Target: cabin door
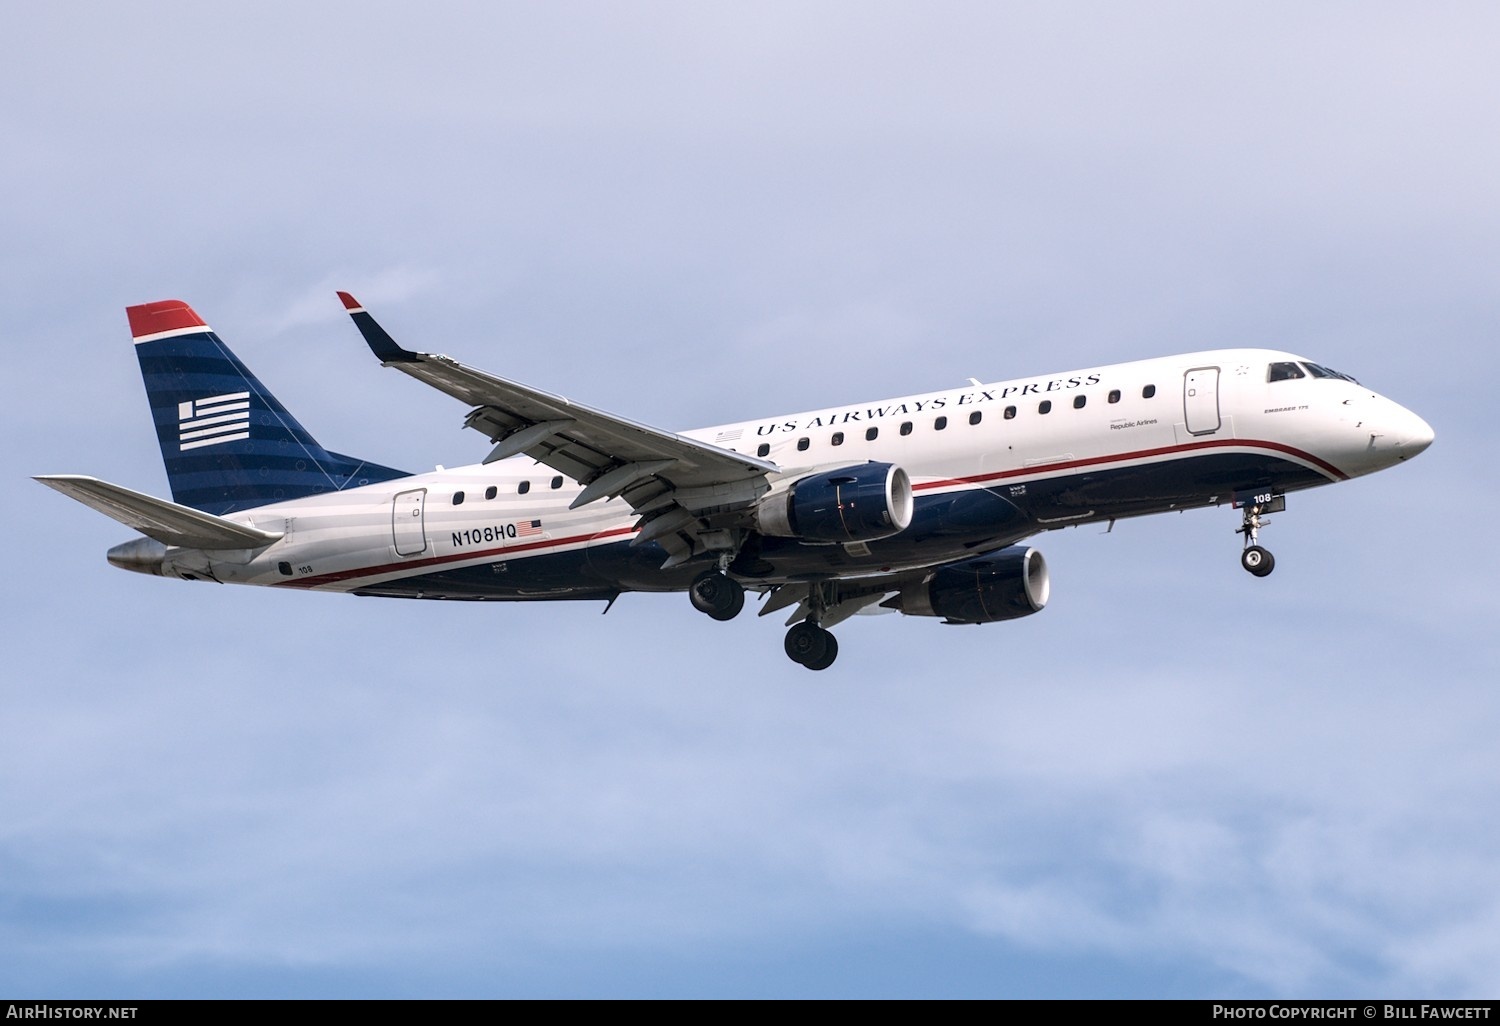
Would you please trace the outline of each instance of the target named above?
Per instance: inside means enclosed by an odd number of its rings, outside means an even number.
[[[1215,367],[1193,368],[1185,373],[1184,402],[1186,428],[1189,434],[1197,436],[1215,433],[1221,425],[1218,395],[1219,368]]]
[[[399,493],[394,497],[392,520],[394,546],[398,555],[407,556],[420,554],[427,549],[424,522],[424,508],[426,489],[416,489]]]

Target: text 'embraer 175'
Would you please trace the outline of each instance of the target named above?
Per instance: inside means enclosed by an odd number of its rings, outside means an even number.
[[[632,591],[687,591],[695,608],[721,621],[739,614],[748,588],[761,596],[761,615],[788,610],[785,652],[808,669],[826,669],[838,654],[831,627],[859,611],[884,609],[971,625],[1019,618],[1043,609],[1051,590],[1046,562],[1024,539],[1053,528],[1227,503],[1240,511],[1243,568],[1264,577],[1275,563],[1258,538],[1265,514],[1285,509],[1285,494],[1391,467],[1427,449],[1434,432],[1420,417],[1343,374],[1293,354],[1257,349],[1209,351],[788,415],[679,433],[654,428],[433,355],[404,349],[347,292],[338,295],[379,360],[467,404],[466,425],[488,438],[489,453],[475,466],[413,474],[322,448],[186,303],[170,300],[128,308],[129,321],[174,501],[166,501],[90,477],[58,474],[37,479],[141,533],[108,553],[115,566],[168,577],[396,597],[486,600],[613,599]]]

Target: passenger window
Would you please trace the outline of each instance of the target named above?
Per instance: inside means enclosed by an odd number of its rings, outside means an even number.
[[[841,432],[836,432],[832,435],[831,444],[834,446],[842,445],[844,438],[844,434]]]
[[[1156,393],[1156,386],[1152,384],[1144,387],[1142,391],[1142,397],[1146,399],[1152,398]]]
[[[980,423],[982,419],[982,411],[973,411],[969,417],[969,425],[976,425]]]
[[[934,430],[940,431],[945,429],[947,425],[947,420],[946,416],[939,416],[935,418],[933,425]]]
[[[523,481],[519,483],[517,490],[518,494],[525,494],[529,492],[530,488],[530,481]]]
[[[1276,362],[1269,365],[1267,377],[1268,383],[1285,380],[1301,379],[1306,376],[1301,368],[1294,362]]]
[[[1074,398],[1073,405],[1074,409],[1081,409],[1086,405],[1087,397],[1084,395],[1079,395]]]
[[[867,441],[871,441],[876,439],[878,435],[878,427],[871,427],[866,430],[865,436]]]
[[[803,437],[798,440],[796,447],[798,451],[805,451],[809,448],[810,442],[809,438]]]
[[[488,486],[485,492],[485,500],[492,500],[497,497],[498,491],[497,486]]]
[[[1017,413],[1017,409],[1014,405],[1005,407],[1003,417],[1007,420],[1015,419]]]
[[[1117,388],[1109,392],[1107,400],[1110,404],[1118,403],[1121,399],[1121,392]]]
[[[458,491],[453,494],[452,500],[452,504],[456,506],[462,504],[465,498],[465,493],[462,491]]]
[[[562,476],[556,476],[551,479],[550,487],[553,489],[560,489],[564,480]]]
[[[1052,404],[1050,400],[1044,400],[1039,403],[1038,410],[1039,414],[1048,414],[1052,408]]]
[[[905,436],[911,434],[913,429],[913,423],[908,421],[909,422],[903,422],[900,427],[900,435]]]
[[[757,456],[762,458],[768,456],[770,449],[770,445],[767,443],[761,443],[757,449]]]

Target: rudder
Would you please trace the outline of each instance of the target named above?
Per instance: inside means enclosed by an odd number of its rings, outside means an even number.
[[[184,301],[168,300],[126,308],[172,494],[177,503],[220,516],[234,511],[409,476],[405,472],[328,451],[312,437]]]

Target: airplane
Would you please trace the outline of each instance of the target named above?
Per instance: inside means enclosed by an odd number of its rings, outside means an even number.
[[[127,314],[173,498],[171,502],[84,475],[45,475],[35,479],[141,533],[106,555],[116,567],[162,577],[374,596],[482,601],[603,600],[608,608],[625,592],[688,592],[693,607],[719,621],[732,619],[756,591],[762,616],[789,609],[784,647],[791,660],[813,671],[831,666],[839,649],[831,628],[855,613],[891,611],[963,625],[1000,622],[1035,614],[1047,604],[1052,584],[1045,559],[1024,541],[1052,529],[1225,504],[1239,511],[1243,569],[1264,578],[1276,565],[1258,534],[1291,492],[1357,477],[1407,461],[1432,444],[1434,431],[1421,417],[1343,374],[1298,355],[1265,349],[1216,350],[985,384],[772,417],[677,433],[655,428],[431,354],[404,349],[348,292],[339,292],[344,307],[376,358],[470,407],[462,424],[483,434],[492,448],[477,465],[414,474],[322,448],[186,303],[174,299],[129,307]]]

